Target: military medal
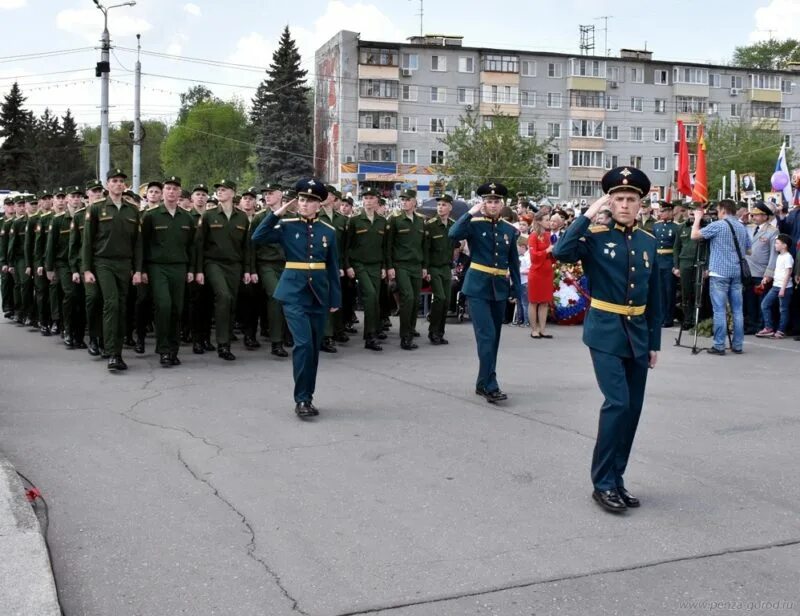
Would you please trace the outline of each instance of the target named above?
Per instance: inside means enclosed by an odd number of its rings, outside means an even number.
[[[295,238],[295,239],[299,239],[299,233],[296,233]]]
[[[327,248],[328,244],[327,240],[327,236],[323,236],[322,241],[323,248]]]
[[[606,243],[607,248],[604,249],[604,254],[608,254],[612,259],[615,258],[615,253],[614,249],[617,244],[612,242],[608,242],[610,243]]]
[[[649,261],[649,257],[647,252],[643,252],[643,258],[645,265],[646,269],[650,267]]]
[[[504,239],[506,244],[508,245],[509,243],[509,239],[507,234],[504,234]]]

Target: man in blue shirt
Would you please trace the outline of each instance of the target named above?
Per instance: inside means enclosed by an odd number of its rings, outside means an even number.
[[[701,221],[705,214],[701,205],[697,207],[690,239],[697,240],[704,239],[710,241],[709,274],[709,288],[713,312],[713,347],[708,350],[708,354],[725,356],[725,339],[727,332],[726,304],[730,303],[734,328],[732,344],[732,351],[737,354],[743,353],[744,331],[743,300],[743,285],[740,262],[751,249],[751,240],[746,228],[735,216],[737,207],[734,201],[726,199],[718,203],[718,220],[701,229]]]

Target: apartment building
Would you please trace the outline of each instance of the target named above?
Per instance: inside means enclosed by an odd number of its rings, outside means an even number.
[[[652,180],[653,190],[663,196],[675,173],[677,152],[677,120],[685,122],[689,141],[696,140],[698,125],[718,118],[746,121],[776,133],[776,145],[783,137],[790,146],[800,138],[800,70],[769,71],[659,60],[649,51],[621,49],[619,58],[466,47],[459,36],[428,35],[411,37],[406,44],[361,40],[357,32],[341,31],[316,51],[315,134],[316,173],[345,191],[357,194],[365,186],[374,186],[390,197],[406,186],[417,189],[422,199],[439,195],[446,185],[445,164],[448,154],[440,139],[457,125],[466,112],[478,113],[487,124],[497,112],[518,118],[521,136],[553,139],[548,161],[548,197],[555,201],[592,200],[601,195],[600,179],[606,170],[619,165],[634,165],[644,170]]]

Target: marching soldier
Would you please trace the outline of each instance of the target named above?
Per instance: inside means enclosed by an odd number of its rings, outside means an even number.
[[[260,303],[261,290],[257,283],[257,274],[251,263],[248,269],[251,273],[251,279],[249,284],[240,283],[237,301],[236,314],[236,321],[240,324],[244,337],[244,347],[248,350],[259,349],[261,345],[257,338],[258,324],[260,313]],[[259,192],[253,185],[242,193],[238,207],[248,218],[248,235],[250,235],[255,214],[255,208]],[[250,250],[251,262],[253,254]],[[254,274],[256,278],[255,283],[253,279]]]
[[[358,322],[355,312],[355,307],[357,296],[355,280],[350,278],[345,274],[342,278],[342,307],[340,311],[340,317],[344,325],[344,334],[356,334],[357,330],[353,325]],[[353,198],[349,196],[341,201],[339,213],[346,218],[349,227],[349,221],[353,214]],[[342,240],[342,245],[340,249],[341,260],[340,265],[344,267],[344,256],[346,247],[347,229],[345,229],[345,233]]]
[[[33,195],[28,199],[26,199],[26,205],[29,210],[28,217],[25,229],[24,242],[24,254],[25,272],[29,279],[29,292],[31,296],[29,326],[33,329],[39,329],[40,305],[38,301],[39,292],[36,280],[35,249],[36,231],[39,225],[39,219],[40,215],[38,199]]]
[[[659,276],[662,305],[663,327],[672,327],[674,320],[674,309],[676,297],[676,290],[672,271],[674,262],[674,247],[679,231],[679,226],[673,222],[673,205],[665,201],[660,204],[659,221],[653,225],[651,233],[655,236],[658,243],[656,260]]]
[[[198,285],[209,284],[214,295],[217,351],[220,358],[230,362],[236,359],[230,348],[235,307],[240,279],[247,285],[250,281],[250,265],[248,228],[249,222],[245,214],[234,207],[233,200],[236,188],[236,183],[224,179],[214,185],[220,206],[206,211],[198,224],[196,253],[197,259],[195,270]]]
[[[180,344],[180,333],[179,328],[186,284],[193,282],[194,276],[190,269],[194,262],[193,246],[196,226],[191,215],[178,205],[182,195],[180,178],[173,176],[164,181],[162,204],[154,209],[150,209],[143,214],[141,226],[141,261],[135,270],[142,272],[143,282],[151,288],[155,312],[156,353],[160,355],[160,363],[163,368],[182,364],[178,355]]]
[[[423,251],[423,276],[430,281],[432,296],[429,318],[429,330],[428,337],[432,345],[438,345],[449,344],[444,335],[447,312],[450,306],[451,296],[452,265],[454,250],[456,245],[449,237],[449,230],[455,222],[449,215],[452,210],[452,199],[450,195],[445,194],[437,199],[437,215],[426,221]]]
[[[572,263],[581,260],[592,290],[591,306],[584,325],[583,341],[589,347],[597,381],[605,400],[600,412],[598,433],[592,461],[593,499],[606,511],[618,513],[640,505],[639,500],[624,488],[624,475],[643,404],[648,368],[655,368],[660,347],[662,318],[658,267],[654,267],[658,240],[636,225],[636,218],[644,196],[649,193],[650,181],[644,173],[633,167],[619,167],[607,172],[601,180],[605,195],[593,203],[583,216],[579,216],[552,252],[560,262]],[[591,225],[591,219],[604,207],[611,207],[612,221],[606,225]]]
[[[188,309],[184,307],[184,315],[188,314],[187,318],[189,323],[193,345],[193,354],[203,354],[207,351],[215,351],[216,347],[210,341],[214,302],[214,298],[210,285],[199,285],[196,280],[188,284]],[[196,229],[210,202],[208,188],[205,184],[198,184],[192,188],[191,198],[193,207],[190,213],[193,219],[193,227]]]
[[[344,262],[345,237],[349,218],[339,213],[339,207],[341,203],[341,193],[332,186],[325,186],[329,197],[323,202],[318,216],[320,221],[326,222],[335,229],[336,233],[337,256],[340,267]],[[321,350],[328,352],[337,352],[335,343],[346,343],[350,340],[345,330],[346,325],[344,319],[342,309],[329,313],[323,343]],[[340,286],[344,296],[344,287],[348,279],[344,275],[344,271],[340,270]]]
[[[396,280],[399,293],[399,309],[401,349],[412,350],[419,348],[414,339],[422,283],[423,245],[425,230],[425,216],[416,212],[416,190],[406,189],[400,193],[401,212],[388,218],[386,246],[386,258],[387,274],[390,281]]]
[[[652,204],[646,200],[642,202],[638,224],[643,229],[651,234],[655,221],[652,216]]]
[[[499,217],[509,190],[500,183],[490,182],[477,187],[476,194],[482,198],[482,203],[476,204],[451,227],[448,233],[450,239],[455,242],[467,240],[472,260],[461,290],[469,300],[470,314],[475,334],[479,359],[479,372],[476,384],[476,394],[482,396],[492,404],[507,399],[507,395],[500,390],[496,375],[496,363],[502,327],[508,300],[521,294],[521,288],[517,239],[518,231],[512,224]],[[527,298],[518,297],[517,302]]]
[[[47,270],[46,255],[50,235],[50,231],[56,216],[62,217],[66,210],[66,193],[64,188],[58,188],[55,192],[53,203],[53,214],[51,218],[51,222],[44,237],[44,252],[42,260],[45,271],[45,276],[48,282],[49,288],[49,303],[52,322],[51,333],[56,334],[61,334],[63,339],[63,318],[61,313],[64,293],[60,279],[56,276],[54,270]],[[68,249],[68,229],[67,227],[64,239],[64,250],[65,256]],[[52,281],[47,271],[53,271],[54,275]]]
[[[16,208],[14,203],[14,199],[9,197],[4,200],[4,214],[0,228],[0,294],[2,294],[2,309],[5,318],[10,319],[14,317],[15,308],[14,299],[14,280],[9,270],[8,248],[10,236],[10,232],[16,218]]]
[[[376,212],[379,204],[377,192],[371,188],[367,188],[362,195],[363,211],[350,219],[346,234],[345,259],[345,272],[350,279],[358,281],[364,306],[364,330],[365,348],[376,351],[383,351],[380,341],[386,338],[380,318],[380,294],[381,281],[386,275],[384,256],[384,243],[387,221]]]
[[[103,297],[103,335],[106,352],[109,356],[108,367],[110,371],[127,370],[127,365],[122,358],[122,353],[128,292],[131,282],[135,285],[141,284],[141,271],[134,271],[136,264],[141,263],[140,215],[135,203],[124,199],[126,174],[120,169],[111,169],[107,175],[108,197],[89,206],[85,218],[82,251],[82,264],[84,271],[84,282],[88,285],[98,285]]]
[[[276,210],[270,211],[256,229],[252,237],[254,243],[269,242],[280,242],[287,257],[286,266],[274,295],[283,305],[286,318],[294,339],[293,364],[295,411],[300,418],[318,416],[318,411],[313,402],[320,349],[328,312],[339,309],[341,299],[335,229],[317,217],[321,202],[327,198],[327,192],[321,183],[313,179],[299,181],[297,186],[299,214],[283,217],[290,204],[285,204]]]
[[[44,255],[47,233],[53,213],[53,195],[46,190],[40,197],[38,219],[34,230],[32,267],[34,282],[37,311],[40,333],[44,336],[51,336],[52,317],[50,306],[50,294],[49,285],[44,268]]]
[[[30,270],[27,266],[25,256],[30,215],[35,214],[35,200],[33,195],[22,197],[17,204],[17,217],[10,231],[9,245],[8,249],[9,271],[13,274],[15,283],[15,304],[18,308],[16,315],[16,321],[19,325],[32,324],[33,298],[32,280],[30,274]]]

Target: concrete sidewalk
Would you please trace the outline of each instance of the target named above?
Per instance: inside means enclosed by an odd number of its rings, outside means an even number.
[[[7,616],[58,616],[60,612],[51,565],[39,521],[27,499],[23,485],[12,464],[0,455],[0,555],[0,581],[0,614]]]

